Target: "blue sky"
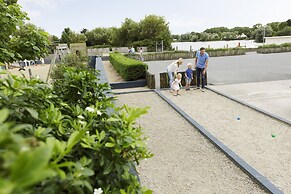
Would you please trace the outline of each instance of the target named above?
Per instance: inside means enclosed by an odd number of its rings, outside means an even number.
[[[228,27],[243,26],[251,26],[257,23],[264,24],[275,21],[285,21],[291,18],[291,11],[290,13],[291,4],[291,0],[246,0],[242,1],[234,0],[206,0],[202,1],[192,0],[178,0],[174,1],[168,0],[85,0],[18,0],[18,2],[28,14],[31,22],[44,29],[51,34],[59,36],[65,27],[69,27],[75,31],[79,31],[84,28],[91,29],[98,27],[109,27],[114,26],[119,27],[126,18],[130,18],[135,21],[139,21],[147,15],[152,14],[163,16],[169,23],[170,29],[173,34],[179,34],[193,31],[200,32],[208,28],[222,26]]]

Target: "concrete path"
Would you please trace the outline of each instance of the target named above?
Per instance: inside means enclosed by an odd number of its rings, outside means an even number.
[[[208,83],[213,85],[228,84],[243,83],[258,82],[271,81],[284,80],[291,79],[291,52],[287,53],[265,54],[247,53],[247,55],[238,56],[214,57],[210,58],[208,72]],[[149,71],[154,74],[161,72],[166,72],[166,68],[173,60],[168,61],[158,61],[146,62],[149,66]],[[183,65],[179,68],[182,70],[186,70],[186,64],[190,63],[194,64],[194,59],[184,59]]]

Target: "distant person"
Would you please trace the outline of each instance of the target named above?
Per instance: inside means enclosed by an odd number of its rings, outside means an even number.
[[[179,68],[182,64],[183,63],[183,59],[181,58],[179,58],[179,59],[170,64],[167,68],[167,70],[169,81],[169,85],[171,92],[173,92],[172,85],[172,84],[174,80],[174,76],[178,75],[177,74],[177,72]]]
[[[140,56],[140,60],[143,61],[144,61],[143,55],[143,51],[142,46],[139,51]]]
[[[172,83],[172,87],[174,94],[174,96],[180,95],[179,91],[180,89],[180,87],[182,87],[181,83],[182,75],[180,72],[178,75],[177,73],[177,77]]]
[[[201,47],[199,51],[197,51],[195,59],[194,69],[196,69],[197,79],[197,87],[193,89],[200,89],[200,80],[202,76],[202,92],[206,91],[205,90],[205,85],[206,79],[205,81],[205,76],[208,66],[209,56],[206,52],[204,47]]]
[[[131,47],[131,53],[135,54],[133,53],[135,53],[135,48],[133,47]]]
[[[185,89],[186,91],[190,90],[190,86],[193,79],[193,74],[192,65],[193,64],[189,63],[187,65],[188,68],[185,73],[185,82],[186,84]]]

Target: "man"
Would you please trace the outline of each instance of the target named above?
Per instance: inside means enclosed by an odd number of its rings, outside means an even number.
[[[205,48],[201,46],[200,51],[197,51],[194,65],[194,69],[196,69],[197,81],[197,88],[193,88],[196,89],[200,89],[200,81],[202,75],[202,92],[206,91],[205,90],[205,75],[208,67],[209,55],[205,52]]]

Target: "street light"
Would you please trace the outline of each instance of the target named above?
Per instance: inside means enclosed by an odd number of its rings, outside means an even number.
[[[266,29],[267,25],[263,26],[264,29],[263,34],[263,44],[265,44],[265,43]]]

